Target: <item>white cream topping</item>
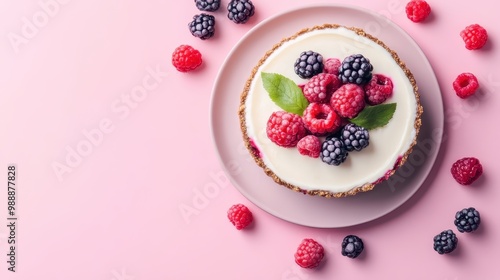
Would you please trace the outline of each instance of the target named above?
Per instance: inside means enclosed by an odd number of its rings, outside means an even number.
[[[395,62],[390,53],[377,43],[359,35],[348,29],[340,27],[335,29],[331,28],[311,31],[285,43],[273,52],[260,67],[251,84],[246,101],[246,109],[245,113],[248,137],[252,139],[262,155],[263,162],[281,179],[304,190],[324,190],[332,192],[345,192],[368,183],[372,183],[384,176],[387,171],[392,169],[397,161],[410,147],[414,139],[416,132],[414,126],[416,115],[417,105],[412,85],[399,65]],[[286,148],[280,147],[269,140],[266,134],[266,125],[271,112],[283,110],[272,102],[262,84],[261,72],[277,73],[282,74],[300,84],[305,82],[294,73],[293,65],[300,53],[309,50],[313,50],[323,55],[324,59],[332,57],[342,60],[352,54],[360,53],[370,60],[374,68],[373,73],[383,74],[391,78],[394,85],[393,95],[385,103],[397,103],[397,108],[393,118],[386,126],[370,131],[370,145],[360,152],[350,152],[345,162],[338,166],[332,166],[322,162],[320,158],[311,158],[300,154],[296,148]]]

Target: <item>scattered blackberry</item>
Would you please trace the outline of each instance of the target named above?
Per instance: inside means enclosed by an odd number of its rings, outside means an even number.
[[[356,117],[364,108],[366,104],[365,99],[365,93],[362,87],[358,85],[354,84],[344,84],[338,89],[333,93],[330,99],[330,104],[333,109],[342,117],[351,119]]]
[[[175,68],[181,72],[188,72],[194,70],[199,67],[202,63],[202,56],[200,52],[192,47],[188,45],[181,45],[175,49],[172,55],[172,63]]]
[[[360,54],[354,54],[344,59],[339,69],[339,78],[344,84],[348,83],[352,83],[360,85],[363,85],[367,83],[371,80],[373,67],[369,60]]]
[[[348,155],[347,151],[344,146],[343,142],[339,138],[333,137],[324,141],[322,144],[320,156],[321,160],[329,165],[333,165],[337,166],[344,162]]]
[[[211,15],[204,13],[200,13],[202,14],[196,15],[194,16],[192,21],[188,24],[188,26],[192,35],[199,38],[203,40],[210,38],[214,35],[215,31],[215,17]]]
[[[202,11],[206,11],[213,12],[219,9],[220,5],[220,0],[195,0],[195,3],[198,9]]]
[[[228,13],[228,18],[232,21],[238,24],[246,23],[249,19],[250,17],[254,15],[255,8],[253,4],[250,0],[231,0],[227,7]]]
[[[355,235],[347,235],[343,240],[341,246],[341,252],[343,256],[346,256],[350,258],[355,258],[359,256],[363,250],[364,249],[364,245],[362,239]]]
[[[480,215],[478,211],[474,208],[472,207],[468,207],[470,208],[465,208],[461,210],[456,213],[455,218],[454,224],[456,225],[459,232],[471,232],[477,230],[477,229],[480,224]]]
[[[295,61],[294,68],[295,73],[300,77],[304,79],[308,79],[322,72],[324,68],[323,59],[322,55],[316,52],[309,50],[310,51],[305,51],[300,54],[298,59]]]
[[[436,251],[440,254],[446,254],[450,253],[454,250],[455,250],[458,244],[458,240],[455,234],[452,230],[444,230],[439,234],[434,237],[434,250]]]
[[[350,123],[343,127],[341,134],[341,138],[347,151],[352,151],[354,150],[359,151],[365,148],[369,145],[369,134],[368,130],[364,128],[351,123]]]

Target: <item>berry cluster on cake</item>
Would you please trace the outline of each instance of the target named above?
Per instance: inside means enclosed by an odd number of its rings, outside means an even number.
[[[420,103],[418,89],[413,75],[396,53],[377,38],[368,34],[361,29],[333,24],[326,24],[303,29],[289,37],[283,39],[264,55],[254,68],[243,90],[239,111],[240,124],[246,146],[257,164],[277,183],[299,192],[327,197],[341,197],[372,190],[375,185],[389,178],[407,159],[417,141],[423,109]]]

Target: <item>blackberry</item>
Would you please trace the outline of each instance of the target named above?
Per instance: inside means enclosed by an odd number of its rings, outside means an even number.
[[[355,125],[356,124],[349,123],[342,129],[341,134],[341,138],[347,151],[352,151],[354,150],[359,151],[365,148],[369,145],[369,134],[368,130],[363,127]]]
[[[434,250],[438,252],[440,254],[446,254],[450,253],[454,250],[455,250],[458,244],[458,240],[454,232],[453,231],[448,229],[443,231],[439,234],[434,237]]]
[[[478,211],[474,208],[472,207],[468,207],[470,208],[465,208],[461,210],[456,213],[455,218],[454,224],[455,224],[459,232],[471,232],[477,230],[477,229],[480,224],[480,215]]]
[[[329,165],[333,165],[337,166],[344,162],[348,155],[343,143],[339,138],[333,137],[324,141],[322,144],[320,156],[321,160]]]
[[[295,61],[294,68],[295,73],[300,77],[304,79],[308,79],[318,74],[323,72],[324,66],[323,59],[322,55],[316,52],[309,50],[310,51],[305,51],[300,54],[298,59]]]
[[[254,15],[255,8],[253,4],[250,0],[231,0],[227,7],[228,15],[227,15],[230,20],[238,24],[246,23],[248,21],[250,17]]]
[[[195,0],[195,3],[198,9],[202,11],[206,11],[213,12],[219,9],[220,5],[220,0]]]
[[[373,67],[369,60],[360,54],[354,54],[344,59],[339,69],[339,78],[344,84],[348,83],[352,83],[360,85],[363,85],[367,83],[371,80]]]
[[[362,239],[355,235],[347,235],[343,240],[341,246],[341,252],[343,256],[346,256],[350,258],[355,258],[359,256],[364,249],[364,245]]]
[[[192,21],[188,24],[188,26],[192,35],[199,38],[203,40],[210,38],[214,35],[215,31],[215,17],[211,15],[204,13],[200,13],[202,14],[196,15],[194,16]]]

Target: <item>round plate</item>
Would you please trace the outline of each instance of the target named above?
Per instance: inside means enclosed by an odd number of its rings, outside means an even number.
[[[336,5],[316,5],[292,10],[267,19],[256,26],[240,40],[227,57],[220,70],[213,88],[210,112],[210,122],[213,140],[224,170],[235,187],[254,204],[271,214],[290,222],[306,226],[322,228],[335,228],[355,225],[374,220],[392,211],[409,199],[420,187],[429,173],[438,153],[441,134],[436,132],[442,131],[444,119],[443,106],[439,86],[431,66],[424,54],[419,47],[407,33],[386,18],[366,10],[350,6]],[[423,123],[419,136],[419,141],[408,161],[387,181],[380,184],[372,191],[345,198],[331,199],[297,193],[275,183],[254,162],[244,145],[238,117],[240,95],[252,69],[264,54],[283,38],[291,35],[303,28],[325,23],[333,23],[361,28],[372,35],[380,39],[398,54],[415,76],[421,97],[421,102],[424,108]]]

